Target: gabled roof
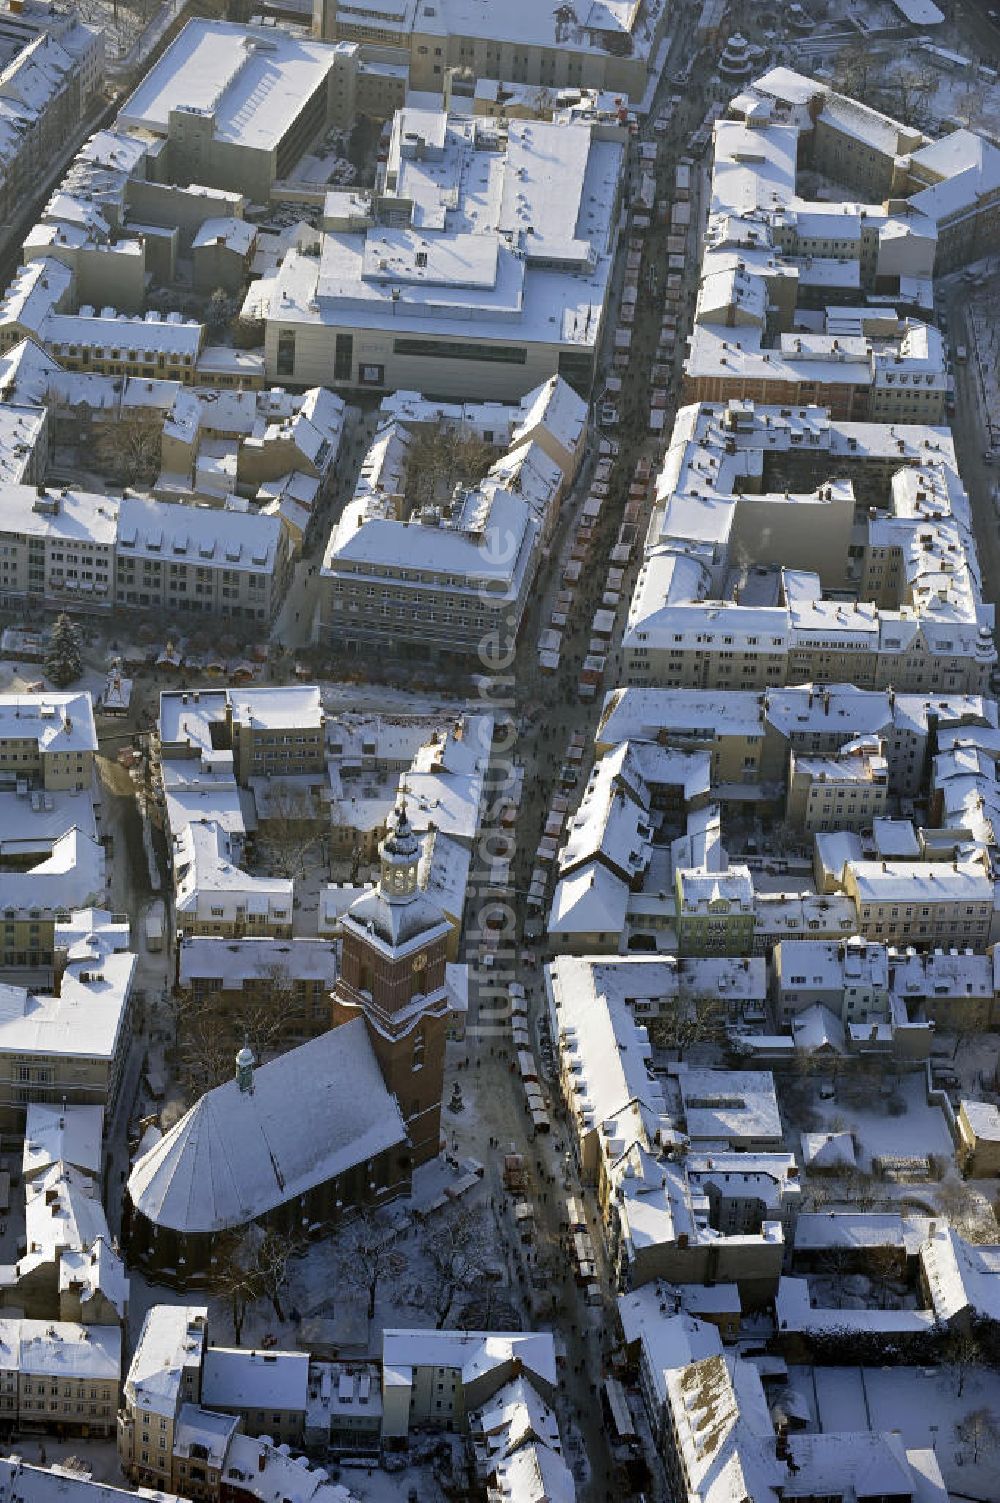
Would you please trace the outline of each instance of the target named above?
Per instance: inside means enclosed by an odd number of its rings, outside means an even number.
[[[127,1189],[136,1211],[155,1224],[184,1233],[211,1232],[245,1224],[388,1149],[406,1142],[406,1132],[396,1098],[387,1090],[363,1021],[360,1017],[270,1061],[255,1071],[252,1091],[241,1091],[235,1078],[205,1094],[163,1138],[133,1166]]]

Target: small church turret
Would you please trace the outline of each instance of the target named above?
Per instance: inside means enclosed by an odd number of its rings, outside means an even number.
[[[390,903],[410,902],[417,895],[420,844],[409,823],[406,812],[405,799],[401,799],[394,812],[393,821],[385,838],[380,846],[380,891]]]
[[[241,1093],[252,1094],[253,1090],[253,1075],[256,1062],[255,1057],[248,1043],[245,1043],[236,1056],[236,1080]]]

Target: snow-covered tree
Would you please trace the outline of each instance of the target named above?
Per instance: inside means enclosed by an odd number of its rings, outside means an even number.
[[[210,335],[215,338],[220,338],[227,330],[237,311],[235,302],[222,287],[218,287],[211,294],[205,314],[205,322]]]
[[[406,1266],[406,1256],[398,1247],[399,1236],[397,1228],[382,1213],[363,1206],[352,1221],[339,1235],[337,1241],[337,1278],[366,1293],[368,1320],[374,1320],[378,1290],[384,1279],[390,1279],[397,1283]]]
[[[79,630],[69,616],[62,612],[57,618],[51,631],[45,661],[45,674],[57,688],[64,688],[79,678],[82,670],[82,650]]]

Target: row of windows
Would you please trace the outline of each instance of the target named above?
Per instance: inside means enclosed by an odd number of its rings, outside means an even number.
[[[393,354],[449,359],[492,362],[523,365],[527,359],[527,347],[494,345],[408,337],[394,339]]]
[[[487,624],[487,617],[481,613],[471,617],[467,611],[444,611],[440,612],[417,607],[407,608],[400,606],[393,609],[386,605],[381,605],[378,614],[383,617],[395,616],[399,620],[408,618],[435,622],[439,620],[447,624],[455,623],[461,626],[473,625],[482,628]],[[344,609],[343,602],[334,599],[333,606],[334,610],[340,612]],[[359,607],[351,602],[349,609],[350,613],[357,614]],[[369,614],[375,607],[367,606],[365,610]]]

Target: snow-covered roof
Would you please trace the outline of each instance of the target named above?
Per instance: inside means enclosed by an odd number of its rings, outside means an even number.
[[[106,1064],[115,1057],[127,1021],[137,957],[128,947],[128,925],[117,922],[111,914],[98,910],[88,910],[91,926],[86,933],[76,933],[73,916],[65,930],[58,922],[55,929],[55,949],[63,949],[68,957],[55,994],[32,993],[23,987],[4,986],[0,995],[0,1049],[5,1053],[89,1059]],[[27,882],[22,889],[22,901],[30,900]]]
[[[206,219],[196,233],[192,242],[192,250],[221,246],[240,256],[248,256],[256,238],[256,227],[242,219],[230,216]]]
[[[683,913],[705,913],[713,911],[748,913],[753,911],[754,901],[753,881],[749,869],[744,866],[732,866],[723,871],[687,869],[678,872],[679,895]]]
[[[717,1354],[693,1361],[682,1367],[675,1365],[667,1372],[665,1383],[671,1423],[690,1492],[705,1503],[739,1503],[747,1497],[757,1503],[777,1503],[785,1477],[785,1468],[775,1455],[773,1427],[756,1367],[738,1356]]]
[[[176,1415],[185,1371],[194,1374],[199,1373],[206,1339],[208,1307],[158,1304],[147,1309],[124,1386],[126,1399],[139,1410],[172,1417]]]
[[[853,861],[847,867],[850,883],[855,887],[858,901],[863,904],[906,903],[910,905],[965,902],[993,905],[993,883],[983,863],[976,859],[964,859],[953,863],[918,861]]]
[[[845,1250],[887,1247],[904,1248],[909,1256],[915,1256],[933,1224],[932,1218],[893,1212],[825,1211],[799,1214],[795,1228],[795,1246],[797,1251],[841,1249]]]
[[[807,1168],[820,1169],[832,1169],[846,1166],[853,1167],[856,1161],[853,1136],[850,1132],[825,1132],[803,1133],[801,1139],[803,1162]]]
[[[98,832],[93,789],[22,789],[0,791],[0,859],[13,865],[26,859],[41,859],[50,854],[56,843],[72,829],[96,841]]]
[[[993,1143],[1000,1143],[1000,1108],[994,1103],[966,1098],[961,1099],[960,1110],[976,1142]]]
[[[478,1437],[480,1433],[487,1442],[490,1457],[509,1455],[528,1441],[535,1440],[556,1450],[561,1448],[557,1418],[554,1411],[524,1375],[519,1375],[487,1400],[480,1408],[469,1415],[470,1428]]]
[[[898,1432],[830,1431],[802,1434],[793,1432],[787,1438],[790,1474],[781,1496],[790,1499],[806,1499],[839,1494],[863,1499],[879,1497],[914,1497],[913,1478],[904,1443]]]
[[[80,1105],[55,1105],[43,1102],[31,1102],[27,1108],[22,1159],[22,1175],[26,1182],[58,1163],[63,1162],[96,1178],[100,1178],[102,1163],[103,1111],[100,1106]]]
[[[623,934],[625,929],[629,890],[626,881],[596,860],[580,866],[569,875],[559,879],[554,892],[549,915],[548,929],[551,934]]]
[[[45,1467],[27,1462],[17,1455],[0,1457],[0,1494],[8,1500],[16,1497],[24,1503],[129,1503],[137,1497],[134,1490],[106,1483],[58,1464]],[[148,1496],[164,1503],[173,1503],[173,1494],[151,1491]]]
[[[184,1233],[219,1231],[246,1223],[407,1140],[396,1098],[387,1090],[363,1020],[357,1018],[256,1068],[252,1091],[242,1091],[234,1078],[203,1096],[151,1151],[135,1162],[127,1189],[136,1211],[153,1223]],[[287,1111],[291,1099],[297,1102],[295,1113]]]
[[[737,1147],[746,1140],[772,1140],[777,1143],[781,1137],[781,1124],[773,1077],[769,1071],[749,1071],[698,1069],[684,1067],[678,1074],[687,1134],[693,1140],[716,1140],[730,1142]]]
[[[339,49],[273,28],[248,27],[208,18],[190,20],[125,102],[118,116],[119,127],[144,130],[162,136],[170,134],[172,115],[187,113],[211,120],[215,140],[266,152],[276,150],[317,89],[321,89],[337,58]]]
[[[211,1469],[221,1470],[239,1422],[238,1417],[229,1417],[186,1402],[180,1408],[173,1434],[173,1457],[194,1458]]]
[[[290,1454],[287,1445],[276,1447],[266,1439],[259,1439],[237,1432],[230,1443],[222,1476],[223,1485],[240,1491],[249,1490],[258,1503],[358,1503],[356,1496],[345,1485],[331,1482],[327,1471],[320,1467],[311,1467],[304,1457]]]
[[[809,1279],[783,1276],[779,1278],[775,1302],[775,1318],[779,1329],[786,1332],[838,1336],[843,1339],[880,1336],[884,1339],[907,1337],[927,1338],[934,1330],[934,1316],[930,1311],[908,1308],[896,1308],[824,1306],[813,1302]]]
[[[0,1317],[0,1369],[20,1373],[29,1378],[71,1379],[119,1382],[121,1372],[122,1332],[118,1326],[77,1324],[73,1322]]]
[[[553,1335],[547,1332],[484,1332],[422,1328],[387,1328],[383,1331],[382,1354],[384,1387],[411,1386],[419,1369],[427,1367],[459,1371],[465,1385],[497,1368],[516,1365],[531,1378],[554,1390],[558,1382]]]
[[[954,1227],[932,1223],[932,1230],[919,1249],[923,1281],[929,1292],[932,1308],[932,1317],[945,1326],[968,1311],[978,1320],[988,1321],[995,1325],[1000,1319],[1000,1246],[969,1244]]]
[[[234,723],[259,731],[321,729],[325,722],[325,715],[322,706],[320,688],[307,685],[285,685],[256,688],[231,688],[227,691]]]
[[[246,984],[279,976],[292,982],[317,981],[332,988],[337,972],[336,947],[328,941],[304,937],[285,940],[262,938],[229,939],[203,936],[187,936],[181,943],[178,959],[178,977],[180,986],[188,986],[200,979],[218,981],[223,989],[240,989]]]
[[[578,1133],[585,1137],[598,1126],[610,1138],[618,1136],[612,1130],[615,1118],[637,1116],[632,1138],[646,1134],[651,1142],[668,1115],[662,1086],[649,1069],[652,1051],[646,1028],[638,1022],[623,994],[603,990],[604,972],[596,969],[588,959],[561,956],[546,967],[546,986],[552,1004],[553,1032],[563,1067],[572,1073],[575,1090],[572,1108]]]
[[[220,508],[186,506],[128,495],[119,504],[117,539],[120,555],[161,560],[186,560],[202,566],[214,562],[215,567],[230,568],[245,573],[274,573],[280,558],[283,544],[282,524],[278,518]]]
[[[291,924],[294,884],[292,880],[251,874],[235,863],[231,838],[218,823],[198,819],[183,826],[175,842],[174,863],[177,912],[207,921],[213,904],[228,909],[228,917],[233,918],[238,906],[278,924]]]
[[[562,1456],[545,1445],[529,1442],[510,1455],[503,1457],[497,1462],[492,1492],[498,1503],[554,1503],[574,1503],[577,1496],[574,1476]]]
[[[657,1279],[617,1298],[618,1310],[626,1346],[640,1342],[644,1350],[644,1368],[650,1374],[660,1403],[666,1399],[665,1377],[668,1371],[722,1352],[722,1342],[717,1326],[682,1313],[678,1294],[671,1285]]]
[[[20,694],[12,693],[0,695],[0,738],[7,747],[18,741],[35,741],[40,756],[55,754],[96,753],[98,745],[91,696],[87,691],[46,691],[40,694]]]
[[[456,319],[474,320],[479,339],[591,349],[598,337],[609,280],[624,145],[587,123],[509,120],[503,141],[493,120],[407,107],[394,117],[382,192],[404,204],[403,219],[360,230],[325,233],[319,259],[291,249],[273,276],[252,285],[248,300],[285,325],[321,324],[383,330],[397,338],[451,334]]]
[[[370,942],[375,941],[394,950],[399,955],[451,933],[451,925],[432,896],[418,888],[414,895],[405,902],[395,901],[382,892],[381,887],[375,887],[362,894],[341,917],[341,926]]]
[[[304,1411],[306,1407],[310,1359],[307,1353],[287,1351],[260,1351],[243,1348],[227,1348],[212,1346],[206,1351],[202,1368],[201,1399],[207,1407],[228,1410]]]

